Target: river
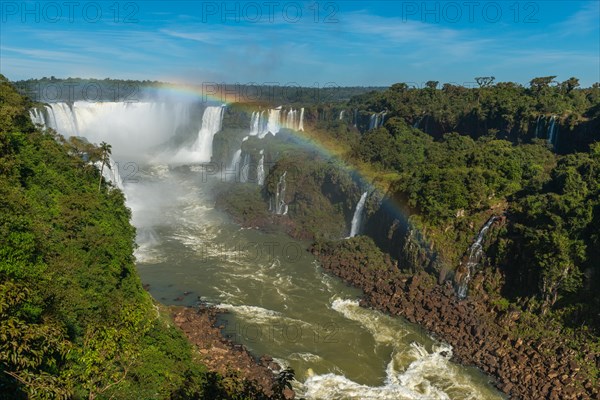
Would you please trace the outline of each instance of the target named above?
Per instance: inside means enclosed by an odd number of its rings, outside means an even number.
[[[208,176],[200,165],[174,167],[155,165],[141,168],[135,182],[124,182],[127,202],[133,213],[133,223],[138,230],[137,266],[142,280],[155,298],[165,304],[196,305],[199,299],[228,311],[222,318],[223,332],[233,340],[244,345],[255,355],[268,354],[285,367],[292,367],[296,374],[295,391],[308,399],[503,399],[489,382],[489,378],[477,370],[450,361],[452,348],[432,338],[416,325],[358,306],[359,290],[347,286],[338,279],[325,274],[311,254],[305,251],[306,244],[285,236],[242,228],[214,207],[213,189],[218,179]]]

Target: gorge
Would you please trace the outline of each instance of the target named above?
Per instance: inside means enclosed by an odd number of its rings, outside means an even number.
[[[222,106],[207,106],[197,127],[198,136],[179,149],[162,153],[158,151],[138,167],[136,183],[125,180],[123,187],[137,232],[138,249],[136,255],[141,276],[154,297],[167,304],[194,305],[197,296],[207,303],[230,312],[224,316],[225,334],[244,344],[256,355],[269,354],[282,365],[292,367],[296,372],[296,394],[316,399],[335,398],[443,399],[502,398],[487,382],[488,378],[473,369],[463,367],[450,361],[451,348],[433,339],[415,326],[374,311],[360,308],[356,299],[359,293],[324,274],[315,259],[305,252],[305,245],[291,238],[240,228],[211,206],[214,186],[220,182],[206,173],[213,136],[221,129]],[[183,127],[193,125],[183,105],[76,104],[71,107],[64,104],[49,104],[44,120],[54,121],[47,126],[67,135],[75,134],[91,140],[113,142],[113,158],[118,162],[126,162],[141,133],[133,130],[100,131],[100,120],[118,120],[125,127],[131,127],[138,117],[161,129],[162,139],[156,130],[149,132],[149,140],[143,140],[142,154],[160,147],[160,139],[167,143]],[[284,122],[278,109],[271,109],[263,120],[257,111],[251,114],[246,136],[278,134],[281,127],[302,128],[302,112],[288,112]],[[278,176],[275,194],[270,200],[273,214],[284,216],[289,212],[286,200],[286,170]],[[351,236],[357,235],[367,192],[361,196],[352,221]],[[168,128],[157,110],[176,109],[182,117]],[[236,149],[231,164],[238,163],[242,152]],[[118,185],[116,171],[111,168],[113,184]],[[34,122],[39,123],[34,115],[43,115],[43,111],[32,111]],[[258,165],[259,181],[264,181],[264,174]],[[193,294],[174,302],[183,292]],[[353,349],[349,355],[345,350],[350,343]],[[133,109],[129,115],[122,110]]]
[[[571,179],[594,179],[584,165],[595,163],[594,149],[578,165],[574,155],[560,156],[571,144],[558,138],[567,118],[535,114],[519,124],[521,143],[490,137],[469,138],[471,113],[459,125],[466,132],[437,134],[445,122],[420,111],[408,116],[381,105],[368,109],[354,100],[342,105],[223,104],[173,101],[122,103],[52,103],[31,107],[28,117],[48,134],[55,130],[84,142],[113,142],[112,154],[102,175],[123,190],[137,233],[137,267],[154,298],[166,304],[196,305],[198,301],[229,312],[219,317],[225,335],[247,347],[256,356],[266,353],[282,366],[294,369],[296,395],[312,398],[504,398],[594,398],[594,338],[581,330],[573,341],[567,342],[555,314],[545,315],[573,284],[587,297],[587,286],[577,286],[577,268],[555,273],[548,262],[541,277],[534,270],[541,250],[561,261],[567,240],[563,228],[527,228],[531,223],[543,223],[545,218],[528,216],[528,212],[557,212],[552,202],[543,210],[531,206],[532,196],[553,200],[544,192],[560,186],[564,197],[572,191]],[[592,119],[570,128],[574,142],[596,125]],[[592,256],[586,277],[587,285],[595,279]],[[332,273],[364,293],[345,286],[324,272]],[[536,292],[530,284],[539,278],[544,284]],[[514,269],[521,265],[531,268],[527,274]],[[513,134],[494,129],[498,138]],[[342,350],[352,343],[352,357]],[[527,380],[529,385],[515,385],[515,380]],[[583,239],[594,244],[593,233]],[[344,119],[344,110],[354,117]],[[398,95],[393,88],[386,95]],[[520,292],[528,296],[523,304]]]

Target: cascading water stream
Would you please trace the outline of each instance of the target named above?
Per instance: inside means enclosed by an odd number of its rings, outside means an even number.
[[[264,161],[264,149],[261,149],[259,155],[260,153],[260,157],[259,162],[257,168],[257,184],[261,186],[264,185],[265,178]]]
[[[304,108],[301,108],[300,115],[300,117],[298,129],[300,131],[304,131],[304,124],[303,126],[304,120]]]
[[[555,148],[556,146],[558,130],[558,125],[556,122],[556,116],[553,115],[550,119],[550,120],[547,137],[548,143],[554,147]]]
[[[386,116],[387,112],[383,112],[379,113],[375,113],[371,115],[369,122],[368,130],[376,129],[377,128],[382,127]]]
[[[246,153],[243,157],[239,169],[239,182],[244,183],[248,182],[249,177],[250,163],[251,165],[250,158],[250,154]]]
[[[279,132],[281,128],[280,121],[281,111],[281,107],[277,107],[279,108],[269,110],[268,113],[267,132],[263,135],[259,137],[262,138],[265,134],[270,132],[271,134],[275,135]]]
[[[237,181],[239,178],[239,172],[241,168],[240,164],[241,160],[241,155],[242,151],[240,147],[234,154],[231,162],[228,168],[228,173],[234,172],[234,174],[227,176],[231,176],[235,178],[233,180]]]
[[[367,197],[368,192],[364,192],[361,196],[355,210],[352,220],[351,225],[351,229],[349,237],[353,237],[359,234],[361,226],[364,207]]]
[[[242,139],[242,143],[247,140],[253,135],[263,140],[268,133],[275,135],[283,128],[294,130],[303,130],[304,107],[299,111],[292,108],[288,110],[283,110],[281,106],[267,111],[267,118],[264,117],[266,111],[255,111],[251,113],[249,131],[248,135]],[[249,169],[251,165],[251,159],[249,154],[243,154],[241,146],[233,155],[227,170],[227,176],[234,176],[239,177],[239,182],[248,182],[249,176]],[[260,157],[256,169],[256,184],[263,186],[265,177],[264,164],[264,149],[260,151]],[[236,171],[235,175],[231,175],[229,171]]]
[[[287,171],[285,171],[280,177],[277,184],[273,208],[274,213],[278,215],[286,215],[288,211],[288,206],[285,202],[286,183],[286,179]]]
[[[536,121],[535,134],[535,138],[539,138],[540,136],[540,123],[544,118],[544,116],[540,115],[539,115]]]
[[[372,114],[369,121],[369,125],[368,129],[371,130],[376,128],[378,123],[378,114]]]
[[[492,216],[486,223],[480,231],[474,243],[470,247],[468,251],[469,255],[466,264],[466,272],[457,284],[457,295],[460,299],[464,299],[467,295],[468,285],[475,271],[479,264],[484,253],[483,250],[483,242],[486,233],[497,218],[496,216]]]
[[[221,130],[223,117],[224,106],[208,106],[204,111],[202,119],[202,125],[198,133],[196,140],[190,150],[186,149],[181,149],[177,154],[175,158],[180,162],[196,162],[201,163],[206,162],[210,162],[212,158],[213,142],[214,135]]]
[[[124,188],[122,178],[119,171],[119,165],[110,157],[108,157],[107,162],[102,167],[102,162],[98,161],[94,163],[98,170],[102,172],[103,177],[105,181],[110,183],[119,189],[124,192]]]
[[[36,108],[33,109],[28,112],[33,123],[37,125],[41,125],[45,130],[47,126],[45,119],[44,112]]]
[[[257,136],[259,132],[259,126],[261,113],[259,112],[252,112],[251,117],[250,129],[249,136]]]

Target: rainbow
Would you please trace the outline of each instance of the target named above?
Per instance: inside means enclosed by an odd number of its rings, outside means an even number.
[[[382,173],[376,170],[369,164],[354,160],[350,156],[351,150],[347,143],[331,137],[327,132],[315,129],[311,124],[307,124],[304,130],[287,130],[287,132],[300,147],[307,149],[322,158],[334,162],[337,167],[348,172],[353,178],[359,187],[360,191],[377,191],[385,195],[390,193],[390,186],[399,179],[399,175],[393,171]],[[281,105],[259,99],[251,101],[239,101],[247,99],[247,93],[232,90],[231,85],[225,87],[214,84],[207,84],[197,85],[165,83],[149,87],[144,89],[144,98],[141,102],[158,100],[162,98],[189,103],[201,103],[211,105],[218,105],[233,106],[249,115],[258,110],[266,110]],[[387,198],[383,205],[390,214],[399,216],[403,220],[408,220],[409,213],[400,204],[391,198]],[[307,110],[311,110],[311,104],[300,104],[294,103],[295,108],[304,105]],[[140,99],[122,99],[126,102],[136,102]],[[246,87],[233,85],[234,89],[243,89]],[[292,104],[283,104],[283,108],[288,108]]]
[[[318,131],[307,125],[304,131],[291,130],[287,131],[294,137],[297,144],[312,151],[325,159],[335,162],[338,167],[347,171],[357,180],[361,190],[367,190],[371,192],[376,190],[385,195],[390,193],[390,186],[401,177],[394,171],[387,171],[383,173],[374,169],[371,165],[351,159],[349,145],[329,136],[326,132]],[[249,114],[258,110],[271,108],[281,105],[266,101],[247,99],[247,94],[231,89],[233,85],[217,84],[213,83],[197,85],[165,83],[148,90],[151,95],[179,98],[184,101],[194,101],[209,104],[221,104],[227,106],[234,106],[238,109]],[[407,221],[410,214],[404,205],[389,196],[382,205],[387,208],[389,213]],[[304,104],[309,110],[311,104]],[[238,90],[244,87],[238,84]],[[237,101],[245,99],[251,101]],[[283,103],[283,107],[289,106]]]

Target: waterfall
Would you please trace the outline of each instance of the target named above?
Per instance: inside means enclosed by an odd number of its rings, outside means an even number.
[[[301,108],[298,114],[298,110],[291,109],[287,114],[287,118],[285,127],[293,130],[300,131],[304,130],[303,122],[304,114],[304,108]]]
[[[234,181],[236,181],[240,174],[241,166],[240,167],[241,155],[242,151],[240,147],[234,154],[231,162],[229,168],[228,166],[228,171],[235,171],[235,176]]]
[[[556,124],[556,116],[553,115],[550,119],[550,123],[549,125],[547,137],[548,143],[552,145],[554,147],[556,147],[557,136],[558,130],[558,124]]]
[[[289,129],[297,130],[298,128],[298,124],[297,111],[293,109],[290,109],[286,114],[286,118],[285,127]]]
[[[280,177],[276,187],[275,200],[274,205],[270,203],[270,208],[275,214],[280,215],[286,215],[288,211],[288,207],[285,202],[286,180],[287,171],[285,171]]]
[[[50,117],[48,122],[50,127],[59,133],[66,137],[75,136],[79,136],[79,133],[77,121],[77,103],[72,107],[65,103],[55,103],[51,104],[49,109]]]
[[[467,294],[468,284],[475,270],[478,266],[483,255],[483,242],[486,233],[497,218],[496,216],[492,216],[486,223],[480,231],[474,243],[470,247],[468,251],[469,255],[466,265],[466,273],[457,284],[457,294],[460,299],[465,298]]]
[[[341,112],[340,110],[339,119],[340,120],[342,120],[344,116],[345,111],[343,109]]]
[[[536,122],[535,134],[535,138],[539,138],[539,131],[540,121],[545,118],[543,117],[545,116],[539,115]]]
[[[198,129],[191,125],[191,103],[108,102],[91,102],[77,101],[71,104],[65,103],[52,103],[42,108],[30,110],[30,115],[35,118],[34,123],[41,122],[67,138],[73,136],[82,136],[92,143],[99,143],[103,141],[112,144],[114,157],[119,160],[148,158],[148,156],[179,130],[178,128],[185,127],[190,134],[196,133]]]
[[[368,130],[371,130],[377,127],[378,121],[378,114],[374,113],[375,114],[372,114],[370,118]]]
[[[245,183],[248,181],[248,177],[250,168],[250,156],[247,152],[244,156],[239,168],[239,179],[241,183]]]
[[[378,113],[373,113],[370,118],[369,123],[368,130],[376,129],[377,128],[382,127],[386,116],[387,112],[382,112]]]
[[[40,110],[36,108],[34,108],[29,111],[30,118],[35,125],[41,125],[45,130],[47,126],[45,118],[43,111]]]
[[[383,126],[387,112],[383,112],[381,115],[381,119],[379,125],[379,127],[383,127]]]
[[[356,129],[357,126],[358,118],[358,109],[355,109],[354,112],[353,121],[353,125]]]
[[[269,110],[268,115],[267,128],[263,135],[259,136],[261,138],[265,136],[269,132],[274,135],[275,135],[279,132],[281,128],[280,123],[281,110],[281,106],[277,108]]]
[[[259,126],[261,118],[261,112],[252,112],[249,136],[257,136],[259,133]]]
[[[202,119],[202,124],[195,142],[192,146],[192,158],[188,161],[199,162],[210,162],[212,157],[213,138],[216,133],[221,130],[223,116],[224,106],[208,106],[204,111]],[[185,149],[183,153],[185,159],[186,152]]]
[[[263,110],[259,111],[252,112],[251,117],[249,136],[257,136],[262,139],[269,131],[269,122],[271,122],[271,127],[279,127],[279,118],[274,111],[278,110],[268,110],[269,115],[268,118],[265,118],[265,111]],[[273,134],[275,134],[280,130],[277,128],[270,132]]]
[[[109,157],[102,170],[102,175],[105,181],[111,183],[120,190],[124,192],[123,182],[119,172],[119,168],[118,164],[113,159]],[[102,167],[102,162],[97,160],[94,164],[98,169],[100,171]]]
[[[265,136],[268,131],[268,118],[265,118],[265,112],[264,110],[260,112],[259,121],[259,138],[261,138]]]
[[[359,202],[358,202],[352,219],[350,236],[348,237],[353,237],[359,234],[361,226],[362,221],[362,217],[363,211],[367,196],[367,192],[364,192],[360,198]]]
[[[264,149],[260,150],[260,156],[259,162],[257,168],[257,181],[258,185],[262,186],[263,185],[265,180],[264,161]]]

